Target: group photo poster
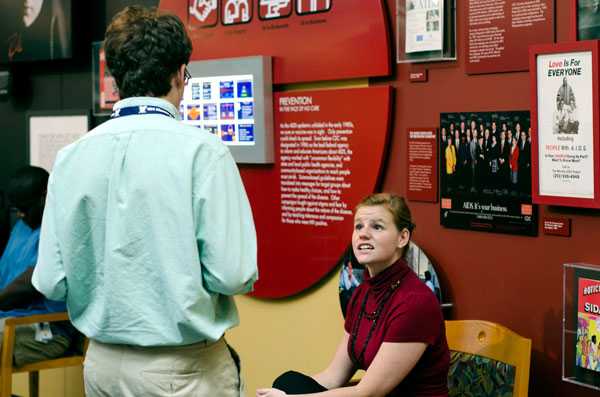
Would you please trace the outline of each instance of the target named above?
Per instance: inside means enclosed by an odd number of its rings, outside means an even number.
[[[530,61],[535,72],[532,78],[533,140],[532,151],[533,181],[533,202],[540,204],[561,205],[594,208],[600,207],[597,178],[598,162],[597,154],[598,138],[598,83],[597,72],[598,42],[578,42],[557,45],[532,47]]]
[[[476,112],[442,113],[440,117],[439,153],[440,159],[439,175],[440,185],[440,221],[443,227],[526,235],[537,235],[537,215],[531,200],[531,132],[530,113],[526,111],[505,111],[503,112]]]

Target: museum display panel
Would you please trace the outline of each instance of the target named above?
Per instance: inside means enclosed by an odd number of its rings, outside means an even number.
[[[272,74],[272,58],[267,56],[248,57],[195,61],[191,61],[187,66],[191,76],[185,88],[180,107],[181,119],[186,123],[218,136],[224,144],[228,146],[237,163],[269,164],[274,162]]]

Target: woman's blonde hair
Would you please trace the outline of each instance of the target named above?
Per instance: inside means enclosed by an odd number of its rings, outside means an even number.
[[[355,211],[362,207],[369,206],[376,206],[380,205],[386,207],[392,215],[395,225],[399,232],[406,228],[411,234],[416,226],[412,221],[411,213],[404,198],[395,194],[385,193],[375,193],[366,197],[356,206]]]

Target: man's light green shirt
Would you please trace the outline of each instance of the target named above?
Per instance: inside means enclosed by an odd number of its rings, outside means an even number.
[[[217,340],[225,331],[238,323],[238,315],[232,295],[248,292],[257,278],[256,237],[250,206],[236,165],[229,151],[217,137],[167,116],[158,114],[139,114],[111,119],[60,151],[51,174],[41,232],[39,257],[33,276],[33,285],[51,300],[66,300],[72,323],[87,336],[100,342],[143,346],[184,345],[206,340]],[[127,98],[116,104],[115,109],[141,105],[160,106],[177,118],[177,108],[161,98]]]

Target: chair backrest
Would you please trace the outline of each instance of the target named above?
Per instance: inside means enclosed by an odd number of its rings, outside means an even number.
[[[531,351],[531,340],[521,336],[503,326],[490,322],[478,320],[457,320],[445,322],[447,339],[450,351],[468,353],[459,359],[454,356],[450,372],[450,384],[452,388],[452,377],[462,375],[456,372],[457,368],[452,367],[458,365],[457,361],[462,360],[463,364],[470,357],[484,357],[477,364],[479,370],[484,366],[481,362],[486,361],[496,368],[503,366],[508,369],[507,373],[514,374],[514,382],[511,386],[514,397],[524,397],[528,395],[528,391]],[[483,386],[490,388],[493,383],[488,380],[481,380],[488,383]],[[490,359],[504,364],[496,364],[484,359]],[[453,395],[452,390],[449,395]]]
[[[57,322],[70,320],[66,312],[40,314],[23,317],[18,317],[6,318],[4,328],[2,339],[2,348],[0,362],[0,397],[10,397],[12,394],[12,383],[11,378],[13,373],[29,372],[30,396],[37,396],[38,382],[38,371],[43,370],[83,365],[84,357],[87,346],[87,341],[84,342],[83,352],[80,354],[73,354],[58,358],[41,361],[17,367],[13,366],[13,356],[15,340],[16,327],[22,325],[29,325],[42,322]],[[35,392],[30,391],[34,388]]]

